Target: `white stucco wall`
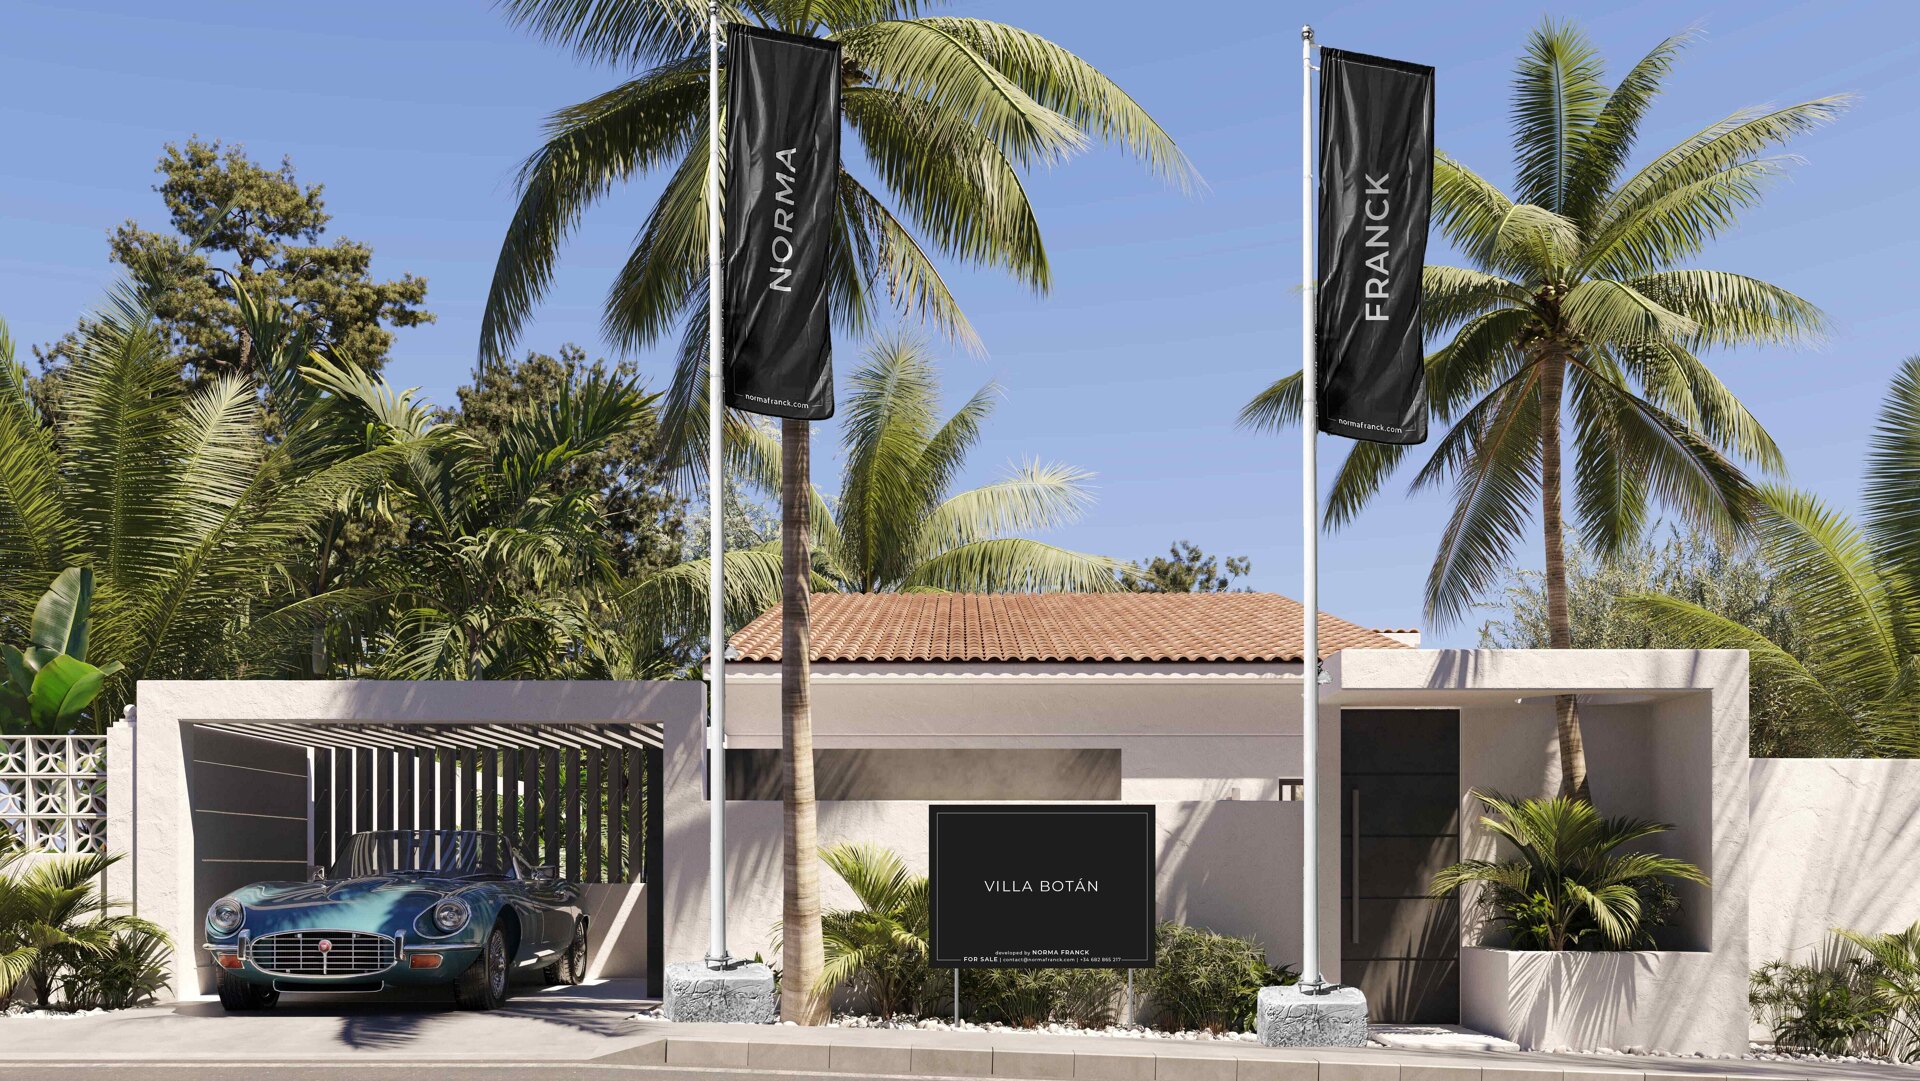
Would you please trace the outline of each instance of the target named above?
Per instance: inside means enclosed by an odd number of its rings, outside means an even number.
[[[1623,1047],[1656,1030],[1667,1046],[1711,1053],[1740,1053],[1747,1039],[1748,910],[1755,878],[1748,834],[1747,657],[1744,651],[1345,651],[1329,661],[1329,700],[1339,706],[1449,706],[1460,709],[1463,814],[1472,814],[1464,793],[1476,785],[1526,797],[1555,791],[1559,769],[1551,713],[1555,692],[1581,696],[1594,796],[1603,811],[1670,822],[1677,828],[1648,841],[1649,846],[1700,865],[1713,880],[1713,888],[1682,887],[1683,917],[1662,946],[1700,956],[1640,966],[1617,963],[1607,973],[1633,1011],[1617,1010],[1618,1030],[1581,1029],[1582,1038],[1595,1046]],[[1532,1016],[1577,993],[1574,968],[1532,965],[1516,985],[1527,1001],[1511,1002],[1512,988],[1480,985],[1507,976],[1508,966],[1463,964],[1462,1003],[1508,1001],[1507,1015]],[[1485,832],[1469,824],[1461,844],[1466,855],[1488,857],[1496,850]],[[1658,1016],[1654,1031],[1641,1021]]]
[[[1904,929],[1920,919],[1920,760],[1755,759],[1750,762],[1750,808],[1753,876],[1758,885],[1750,907],[1749,954],[1755,966],[1776,959],[1806,959],[1836,926],[1872,933]]]
[[[1159,916],[1260,939],[1276,962],[1299,962],[1300,804],[1278,800],[1278,782],[1300,776],[1298,665],[1190,666],[946,666],[938,669],[820,664],[814,668],[813,717],[817,748],[1117,748],[1121,754],[1121,801],[1154,804],[1160,836]],[[666,960],[699,960],[707,950],[706,805],[699,795],[703,733],[666,732]],[[727,802],[729,949],[739,956],[770,953],[770,931],[780,916],[781,819],[778,801]],[[858,800],[820,803],[820,843],[860,839],[894,848],[918,871],[927,869],[927,805],[925,800]],[[729,665],[728,748],[778,748],[780,744],[777,667]],[[1326,906],[1325,968],[1337,976],[1337,889]],[[827,906],[850,906],[854,898],[831,873],[823,873]],[[1338,814],[1330,811],[1331,838],[1325,845],[1329,861],[1338,859]],[[1337,729],[1330,725],[1326,766],[1338,771]]]

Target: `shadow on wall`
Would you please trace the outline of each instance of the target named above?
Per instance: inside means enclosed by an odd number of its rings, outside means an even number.
[[[1755,882],[1750,919],[1752,965],[1789,957],[1801,959],[1817,949],[1835,925],[1865,932],[1895,932],[1920,920],[1920,878],[1903,872],[1920,865],[1920,760],[1754,759],[1750,764],[1751,849]]]
[[[1230,934],[1251,936],[1264,943],[1273,962],[1298,965],[1299,890],[1298,885],[1300,804],[1280,801],[1171,801],[1154,803],[1159,834],[1157,916]],[[779,918],[783,851],[779,803],[727,801],[729,950],[739,956],[772,958],[771,934]],[[826,801],[819,803],[819,843],[822,848],[841,841],[866,841],[892,849],[917,873],[928,869],[926,803],[913,801]],[[667,890],[666,925],[704,940],[707,916],[704,890]],[[683,866],[704,879],[706,840],[705,817],[668,818],[667,851],[699,855]],[[853,906],[851,891],[823,867],[822,897],[825,908]]]

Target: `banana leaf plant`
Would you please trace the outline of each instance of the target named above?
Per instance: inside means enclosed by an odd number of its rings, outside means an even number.
[[[35,607],[27,648],[0,644],[0,657],[5,663],[5,682],[0,685],[0,731],[57,734],[71,731],[80,725],[108,679],[123,668],[117,660],[100,667],[86,661],[93,578],[90,567],[70,567],[60,573]]]

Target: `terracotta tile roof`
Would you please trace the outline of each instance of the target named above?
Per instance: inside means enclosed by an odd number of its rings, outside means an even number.
[[[1290,597],[1260,593],[1166,594],[814,594],[811,604],[813,660],[869,662],[1298,662],[1301,658],[1301,605]],[[780,608],[776,607],[737,632],[730,640],[739,660],[766,663],[781,659]],[[1397,649],[1407,647],[1379,633],[1322,613],[1319,625],[1321,658],[1345,648]]]

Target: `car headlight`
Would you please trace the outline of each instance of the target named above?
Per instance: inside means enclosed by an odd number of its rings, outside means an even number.
[[[435,927],[445,933],[454,933],[465,927],[471,918],[471,910],[467,903],[459,898],[449,897],[437,903],[432,910],[432,919]]]
[[[230,934],[238,929],[244,921],[245,911],[241,903],[229,896],[215,902],[208,912],[208,923],[213,929],[222,934]]]

